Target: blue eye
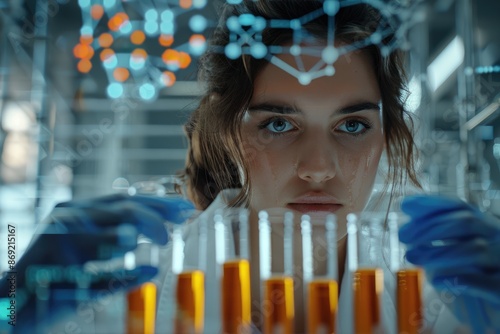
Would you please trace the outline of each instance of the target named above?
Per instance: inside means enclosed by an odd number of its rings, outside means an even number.
[[[286,121],[287,120],[280,118],[276,118],[278,119],[271,120],[265,127],[265,128],[274,133],[282,133],[287,132],[292,129],[293,129],[293,127],[290,122]]]
[[[367,125],[357,120],[346,120],[338,129],[341,131],[350,134],[359,134],[365,131],[370,127]]]

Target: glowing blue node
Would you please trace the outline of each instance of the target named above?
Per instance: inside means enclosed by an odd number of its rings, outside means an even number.
[[[227,0],[227,3],[233,5],[239,4],[243,1],[241,0]]]
[[[113,55],[107,58],[103,61],[103,66],[107,69],[111,69],[115,68],[118,64],[118,60],[116,56],[117,55]]]
[[[229,30],[234,31],[239,30],[241,26],[240,25],[237,17],[233,16],[232,16],[227,19],[226,24]]]
[[[257,59],[261,59],[265,57],[267,54],[267,47],[262,43],[256,43],[252,45],[250,49],[250,52],[253,57]]]
[[[310,75],[306,73],[301,73],[303,74],[300,74],[298,79],[300,84],[304,85],[308,85],[311,81],[311,77]]]
[[[156,21],[158,18],[158,12],[154,9],[150,9],[146,11],[145,16],[145,20],[148,21]]]
[[[335,73],[335,68],[333,66],[329,65],[325,67],[325,75],[328,76],[333,76]]]
[[[108,85],[107,89],[107,93],[109,97],[115,99],[120,97],[121,96],[122,96],[124,90],[122,84],[118,83],[115,82]]]
[[[166,10],[162,12],[161,17],[162,21],[173,21],[174,17],[174,13],[170,10]]]
[[[337,49],[333,46],[328,46],[324,48],[322,52],[322,58],[325,63],[329,64],[333,64],[338,58],[339,54]]]
[[[139,70],[143,68],[145,64],[145,60],[142,58],[138,58],[130,57],[129,65],[132,70]]]
[[[89,6],[90,6],[90,0],[79,0],[78,3],[78,4],[81,8],[85,8]]]
[[[207,21],[205,17],[201,15],[195,15],[189,20],[189,24],[190,28],[193,32],[198,32],[198,33],[202,32],[206,29],[207,25]]]
[[[263,30],[266,26],[266,20],[262,17],[256,17],[252,27],[256,30],[259,31]]]
[[[238,44],[234,43],[229,43],[231,44],[226,45],[225,49],[225,53],[228,58],[232,59],[236,59],[241,56],[241,48]]]
[[[381,42],[382,40],[382,35],[379,33],[376,32],[374,33],[370,36],[370,39],[373,44],[377,44]]]
[[[86,26],[82,26],[82,28],[80,30],[80,34],[84,36],[91,36],[93,35],[93,31],[92,27],[88,26],[84,25]]]
[[[206,6],[207,2],[207,0],[194,0],[193,3],[193,7],[196,8],[201,9],[199,8],[204,8]]]
[[[206,43],[204,42],[202,43],[191,43],[189,47],[189,52],[194,56],[199,56],[205,52],[206,47]]]
[[[301,24],[299,19],[294,19],[290,21],[290,28],[296,30],[301,29]]]
[[[150,35],[154,35],[158,33],[158,25],[156,22],[152,21],[146,21],[144,25],[144,30],[146,34]]]
[[[255,16],[252,14],[241,14],[238,19],[241,26],[250,26],[254,24],[255,20]]]
[[[332,16],[336,14],[338,12],[339,8],[339,4],[337,0],[325,0],[324,4],[323,5],[323,11],[324,11],[326,15]]]
[[[156,94],[156,89],[154,85],[150,83],[143,83],[139,88],[139,94],[143,100],[150,100],[154,98]]]
[[[301,47],[298,45],[294,45],[290,47],[290,54],[294,56],[299,56],[301,53]]]
[[[174,34],[174,26],[173,22],[162,22],[160,26],[160,29],[163,34],[167,34],[172,35]]]
[[[116,4],[116,0],[104,0],[103,2],[103,6],[106,8],[111,8],[115,6]]]
[[[124,34],[129,34],[132,30],[132,23],[131,25],[130,21],[125,21],[120,27],[120,32],[122,32]]]

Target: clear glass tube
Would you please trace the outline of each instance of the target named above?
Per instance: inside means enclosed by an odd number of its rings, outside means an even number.
[[[307,324],[308,333],[331,333],[335,332],[335,325],[337,312],[338,300],[337,235],[337,227],[335,215],[331,214],[326,217],[326,221],[311,220],[310,215],[303,215],[301,221],[303,272],[305,291],[307,303]]]
[[[260,276],[262,287],[262,311],[264,322],[264,333],[277,333],[290,334],[294,332],[295,309],[294,300],[293,257],[293,213],[289,212],[282,212],[270,214],[266,211],[259,211],[259,232]]]
[[[174,333],[202,333],[204,328],[205,298],[205,279],[207,244],[207,220],[200,217],[197,224],[187,224],[181,225],[169,224],[169,233],[172,245],[172,272],[177,276],[176,285],[176,312],[174,324]],[[185,249],[198,249],[198,252],[186,254]]]
[[[155,325],[157,288],[155,283],[147,282],[127,293],[127,309],[126,330],[128,334],[137,333],[154,333]],[[137,238],[137,248],[126,253],[124,259],[124,269],[131,270],[144,265],[158,267],[159,263],[159,247],[148,238],[143,235],[139,234]],[[155,196],[165,196],[165,191],[163,186],[152,182],[147,181],[134,183],[127,191],[132,196],[138,195]]]
[[[223,333],[249,333],[251,324],[251,303],[249,249],[248,210],[243,208],[225,208],[217,211],[214,216],[216,247],[216,257],[219,267],[219,275],[221,282],[221,313],[222,329]]]
[[[357,333],[383,333],[381,312],[383,288],[383,273],[381,261],[383,257],[382,244],[383,246],[383,234],[387,229],[385,223],[385,214],[365,212],[361,214],[348,214],[347,219],[348,241],[348,265],[353,277],[353,282],[354,331]]]
[[[422,332],[423,326],[423,308],[422,293],[423,271],[419,268],[413,266],[404,259],[405,249],[404,245],[399,242],[398,235],[398,228],[408,220],[404,215],[394,213],[390,213],[388,217],[388,221],[390,237],[391,257],[391,271],[396,273],[397,328],[399,333],[417,334]]]

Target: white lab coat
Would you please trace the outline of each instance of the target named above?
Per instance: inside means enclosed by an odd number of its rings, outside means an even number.
[[[156,326],[156,333],[172,333],[173,319],[175,311],[175,278],[171,270],[171,245],[167,245],[161,252],[160,263],[160,274],[153,280],[158,286],[158,304]],[[461,325],[444,304],[450,301],[449,294],[437,294],[429,284],[424,285],[424,317],[427,329],[422,333],[437,333],[441,334],[454,333],[465,333],[470,332]],[[217,279],[215,253],[215,234],[213,228],[209,228],[207,240],[207,266],[205,274],[206,286],[211,288],[206,289],[205,312],[205,333],[220,333],[220,307],[219,300],[220,284]],[[387,266],[383,266],[384,276],[384,290],[382,300],[382,315],[383,333],[396,333],[395,321],[396,317],[395,288],[396,280]],[[337,322],[337,333],[353,333],[352,289],[343,287],[340,292]],[[224,191],[224,196],[219,195],[214,201],[200,216],[211,217],[217,209],[225,207],[226,203],[223,198],[230,198],[237,194],[238,189],[229,189]],[[198,245],[189,242],[188,237],[186,247],[186,262],[191,261],[190,257],[198,250]],[[342,282],[344,286],[351,281],[351,274],[346,267]],[[188,228],[190,233],[197,233],[198,225],[196,219]]]

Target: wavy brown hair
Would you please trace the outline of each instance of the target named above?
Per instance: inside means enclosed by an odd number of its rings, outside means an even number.
[[[248,204],[251,187],[240,128],[243,115],[252,97],[254,80],[258,74],[269,61],[265,59],[257,59],[245,53],[236,59],[229,59],[223,52],[224,48],[230,41],[230,32],[225,23],[229,17],[248,13],[267,20],[274,19],[291,20],[323,8],[323,1],[303,0],[245,0],[236,5],[223,4],[219,23],[213,34],[207,50],[199,62],[199,79],[206,84],[206,91],[196,109],[185,126],[185,131],[189,141],[189,147],[185,168],[180,174],[187,189],[187,195],[199,209],[205,209],[215,198],[221,190],[228,188],[242,188],[239,194],[230,205]],[[372,60],[382,97],[383,124],[389,168],[387,177],[393,193],[409,180],[419,187],[414,165],[415,154],[412,132],[413,123],[409,115],[405,110],[402,98],[406,80],[401,51],[387,52],[389,46],[394,43],[395,38],[393,33],[384,33],[379,44],[363,43],[375,33],[393,31],[388,20],[376,9],[367,4],[359,4],[340,8],[335,15],[334,24],[335,40],[347,45],[357,45],[362,52],[367,52]],[[262,33],[262,42],[266,45],[281,45],[292,42],[293,32],[290,28],[274,28],[267,26]],[[303,30],[318,40],[326,40],[328,32],[328,16],[324,14],[301,26]]]

